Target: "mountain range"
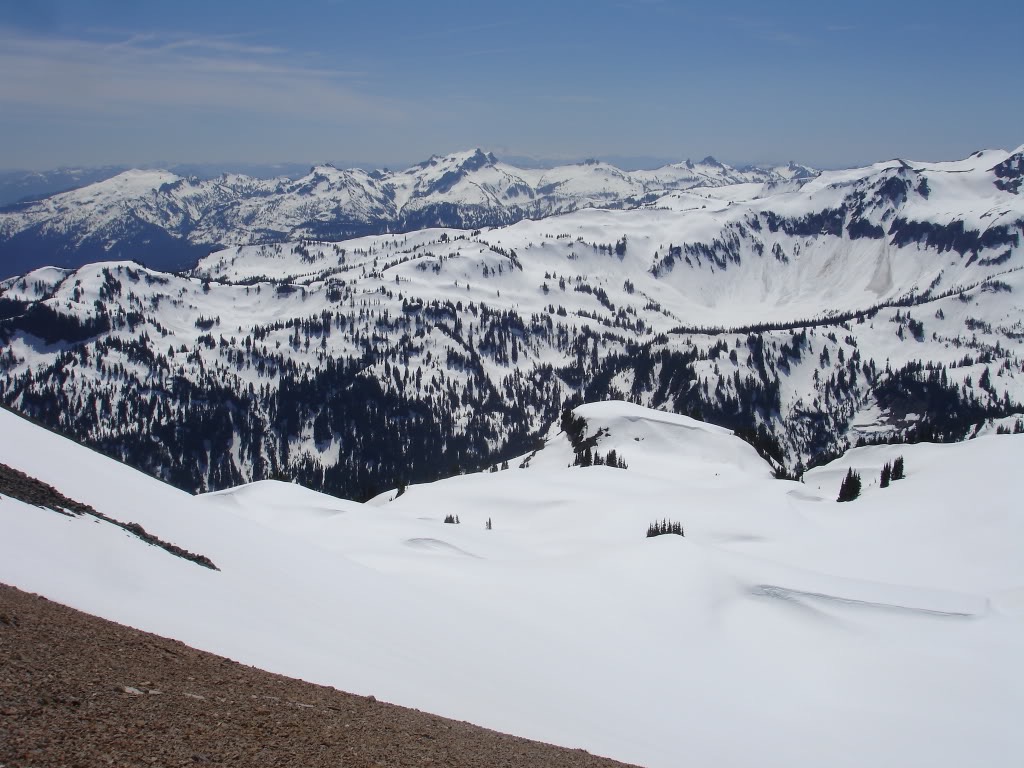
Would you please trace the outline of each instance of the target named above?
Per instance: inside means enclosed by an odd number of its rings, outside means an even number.
[[[547,169],[523,169],[500,162],[493,154],[479,149],[432,158],[402,171],[341,169],[328,165],[316,166],[299,178],[262,179],[234,173],[208,179],[158,170],[127,170],[69,191],[0,208],[0,276],[19,274],[41,265],[73,267],[96,260],[135,259],[152,268],[177,270],[192,267],[198,258],[225,245],[273,243],[305,238],[337,240],[360,235],[408,231],[429,227],[483,228],[590,207],[634,207],[670,190],[751,182],[770,186],[813,178],[814,171],[795,164],[774,169],[734,169],[709,157],[698,163],[688,161],[654,170],[624,171],[598,160]]]
[[[168,273],[125,260],[39,270],[0,283],[0,400],[19,411],[191,492],[280,476],[350,498],[367,499],[387,489],[492,466],[528,451],[565,409],[589,400],[623,399],[729,427],[752,443],[782,476],[795,475],[859,443],[961,439],[983,431],[1015,430],[1024,411],[1024,310],[1021,305],[1022,150],[979,152],[961,161],[938,163],[895,161],[815,175],[735,171],[709,162],[646,172],[649,186],[599,163],[540,173],[548,205],[578,208],[582,199],[608,204],[495,227],[444,227],[334,241],[311,239],[229,246],[209,254],[188,272]],[[518,178],[484,152],[471,152],[398,173],[377,202],[409,214],[446,194],[506,217]],[[94,189],[80,221],[84,238],[100,238],[127,194],[104,182],[109,201]],[[303,220],[359,173],[339,172],[295,183],[312,192]],[[620,206],[624,194],[670,184],[693,185]],[[179,180],[167,182],[177,190],[206,188]]]

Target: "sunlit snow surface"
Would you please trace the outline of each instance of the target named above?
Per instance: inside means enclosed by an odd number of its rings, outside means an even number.
[[[357,504],[271,481],[195,498],[0,411],[0,460],[55,485],[65,494],[213,560],[222,570],[208,571],[88,518],[70,518],[0,497],[0,581],[260,667],[522,735],[652,766],[991,766],[1016,764],[1024,750],[1024,562],[1023,437],[996,435],[956,444],[861,448],[807,475],[805,484],[776,481],[754,451],[722,428],[611,401],[582,407],[591,434],[604,427],[597,451],[617,450],[630,468],[571,467],[572,449],[556,429],[526,468],[457,477]],[[850,465],[863,473],[864,494],[852,504],[835,504],[839,481]],[[876,487],[879,468],[903,454],[908,476],[885,490]],[[687,536],[644,537],[648,523],[665,517],[683,522]],[[446,514],[459,515],[460,525],[443,524]]]

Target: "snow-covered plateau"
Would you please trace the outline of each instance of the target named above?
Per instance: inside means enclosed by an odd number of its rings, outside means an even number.
[[[863,447],[807,473],[803,483],[779,480],[751,447],[725,429],[616,400],[575,408],[570,435],[553,426],[537,450],[509,462],[509,469],[462,476],[385,493],[362,505],[270,480],[194,497],[0,410],[0,461],[41,480],[114,520],[140,523],[150,534],[211,559],[219,571],[174,556],[93,515],[66,515],[0,495],[0,580],[78,608],[257,666],[517,734],[649,766],[918,766],[1011,765],[1024,750],[1024,664],[1024,601],[1022,435],[988,435],[962,443]],[[835,503],[839,482],[850,467],[862,473],[863,493],[852,503]],[[581,439],[596,457],[615,451],[619,466],[572,466]],[[905,458],[906,477],[880,489],[879,471],[898,456]],[[650,523],[681,522],[685,535],[644,536]]]

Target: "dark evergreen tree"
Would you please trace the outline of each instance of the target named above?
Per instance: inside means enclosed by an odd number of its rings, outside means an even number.
[[[905,478],[904,459],[901,455],[894,460],[891,472],[891,478],[893,481],[900,480]]]
[[[587,447],[582,456],[580,466],[587,467],[593,465],[593,453],[590,447]]]
[[[880,488],[885,488],[889,486],[892,473],[892,467],[890,463],[886,461],[881,471],[880,484]]]
[[[859,474],[850,468],[840,487],[839,495],[837,501],[842,502],[851,501],[859,497],[861,490],[861,479]]]
[[[628,467],[624,459],[619,455],[615,449],[610,449],[607,455],[603,460],[603,463],[610,467],[625,469]],[[597,457],[595,454],[595,464]]]

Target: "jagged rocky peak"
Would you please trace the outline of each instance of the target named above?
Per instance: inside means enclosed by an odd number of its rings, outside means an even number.
[[[487,166],[493,166],[498,162],[496,157],[491,152],[484,152],[481,148],[476,148],[470,157],[469,157],[461,163],[461,167],[468,171],[478,170]]]
[[[434,155],[413,167],[423,169],[440,166],[455,166],[469,170],[474,170],[498,163],[497,158],[491,153],[478,147],[474,149],[441,155]]]
[[[808,179],[813,178],[818,175],[817,171],[807,166],[803,165],[791,160],[787,164],[786,169],[792,174],[791,179]]]

